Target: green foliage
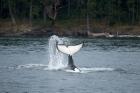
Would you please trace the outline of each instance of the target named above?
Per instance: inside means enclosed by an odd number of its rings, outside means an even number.
[[[128,23],[132,24],[137,23],[140,21],[140,1],[138,0],[59,0],[60,2],[60,4],[58,8],[57,6],[58,10],[57,19],[60,20],[76,18],[79,19],[84,18],[82,19],[86,18],[86,14],[88,13],[89,17],[93,19],[94,20],[99,20],[104,21],[104,20],[108,22],[108,24],[112,24],[121,22],[122,23]],[[23,19],[29,19],[30,11],[30,2],[31,0],[10,0],[10,3],[12,7],[12,11],[16,19],[22,20]],[[42,19],[43,22],[43,15],[45,6],[48,6],[55,2],[57,0],[32,0],[32,11],[33,20],[35,20]],[[10,19],[10,16],[8,6],[8,0],[0,0],[0,18],[3,19]]]

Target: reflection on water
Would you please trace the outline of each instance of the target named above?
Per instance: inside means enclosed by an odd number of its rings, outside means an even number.
[[[70,71],[62,70],[54,70],[52,71],[47,69],[48,67],[48,38],[15,38],[9,37],[11,38],[0,38],[0,93],[94,93],[133,93],[139,93],[140,89],[139,90],[140,82],[140,63],[139,59],[140,55],[140,39],[96,39],[74,38],[69,38],[73,44],[77,44],[83,42],[84,42],[84,46],[81,51],[74,55],[75,64],[84,72],[82,73],[74,73]]]

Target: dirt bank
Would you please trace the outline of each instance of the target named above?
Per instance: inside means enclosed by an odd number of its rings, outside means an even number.
[[[10,23],[6,22],[8,23],[0,23],[3,25],[0,25],[0,36],[33,36],[40,37],[45,36],[43,37],[49,36],[53,34],[55,34],[61,36],[85,36],[85,37],[89,36],[88,32],[87,31],[87,26],[82,24],[81,24],[74,26],[68,26],[57,24],[52,28],[51,28],[48,26],[44,26],[36,25],[30,26],[30,25],[26,23],[27,24],[20,24],[16,26],[14,26]],[[101,33],[110,33],[112,35],[140,35],[140,26],[138,25],[133,26],[128,25],[110,26],[99,24],[91,24],[89,29],[90,33],[96,34]]]

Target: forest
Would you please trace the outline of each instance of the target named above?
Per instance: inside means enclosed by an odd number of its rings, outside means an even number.
[[[128,25],[132,26],[140,24],[140,0],[0,0],[0,28],[4,28],[4,23],[7,22],[7,24],[12,24],[9,26],[16,27],[20,24],[25,24],[29,26],[38,25],[40,25],[48,27],[53,27],[57,24],[61,24],[64,28],[68,26],[74,24],[79,25],[82,23],[91,25],[94,21],[94,24],[99,23],[103,23],[108,26],[121,25]]]

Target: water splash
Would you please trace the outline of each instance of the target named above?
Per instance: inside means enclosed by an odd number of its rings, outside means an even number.
[[[56,47],[56,43],[60,44],[64,44],[64,38],[59,38],[58,36],[54,35],[50,37],[49,42],[49,50],[48,48],[49,52],[49,61],[48,68],[51,69],[55,69],[55,70],[64,68],[65,67],[67,66],[64,64],[67,64],[63,61],[65,61],[65,55],[58,51]]]

